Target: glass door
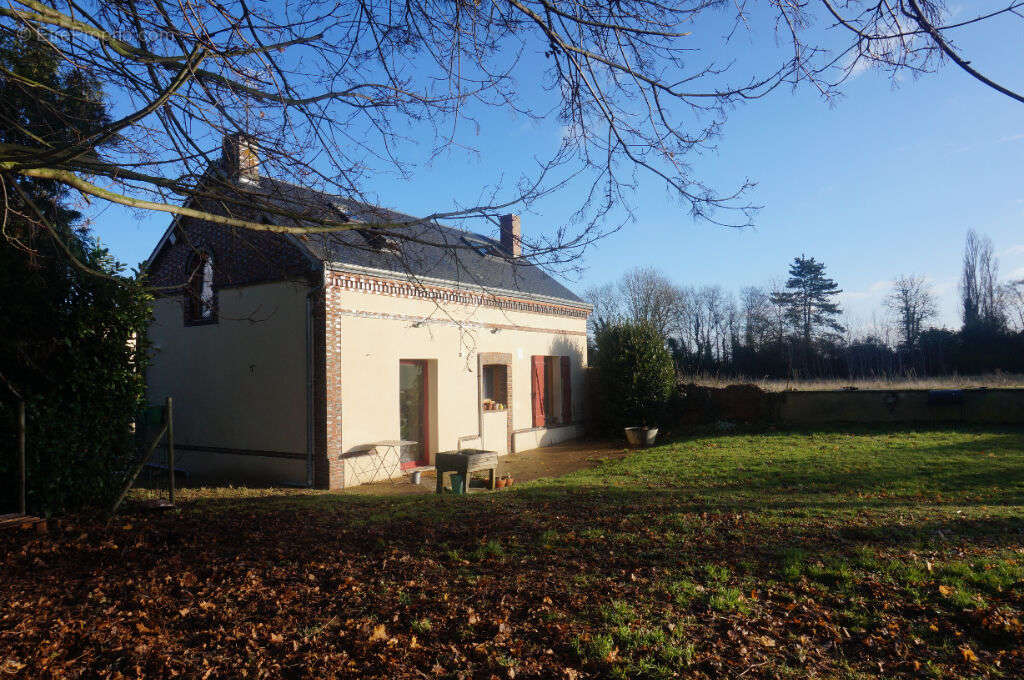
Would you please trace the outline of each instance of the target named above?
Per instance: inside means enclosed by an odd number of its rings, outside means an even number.
[[[427,362],[418,360],[400,360],[400,439],[417,442],[416,444],[403,446],[401,453],[401,465],[403,469],[429,464],[427,443],[429,435],[428,421]]]

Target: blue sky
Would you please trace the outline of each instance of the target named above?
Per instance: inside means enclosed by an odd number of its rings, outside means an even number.
[[[882,314],[882,302],[891,279],[898,274],[919,274],[930,278],[942,304],[938,325],[958,326],[956,287],[965,232],[971,227],[992,238],[1004,278],[1024,278],[1024,107],[985,87],[949,64],[937,73],[893,82],[884,72],[862,71],[845,86],[845,97],[830,106],[810,91],[781,89],[765,99],[735,108],[730,114],[716,152],[693,160],[694,174],[725,192],[748,177],[758,183],[748,198],[763,207],[753,229],[732,230],[693,221],[655,178],[641,176],[635,221],[589,248],[584,255],[585,273],[566,282],[577,291],[611,280],[637,265],[652,265],[683,285],[718,284],[733,291],[783,278],[792,257],[804,253],[825,262],[844,292],[842,299],[851,326],[862,329]],[[452,155],[437,159],[405,183],[384,175],[373,188],[384,205],[417,215],[474,201],[483,183],[502,172],[511,177],[528,168],[532,154],[550,153],[558,143],[559,122],[527,123],[502,112],[491,112],[470,141],[480,147],[479,156]],[[1021,91],[1024,48],[1017,24],[981,28],[959,37],[962,50],[983,71]],[[168,223],[168,218],[109,208],[93,216],[100,237],[122,261],[133,265],[146,257]],[[570,190],[544,200],[522,219],[525,234],[554,229],[580,198]],[[752,41],[745,56],[755,60],[771,49]]]

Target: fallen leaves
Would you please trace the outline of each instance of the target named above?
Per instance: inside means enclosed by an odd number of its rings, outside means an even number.
[[[1024,677],[1023,586],[1011,579],[983,590],[975,585],[996,573],[952,574],[951,565],[965,570],[998,548],[1009,555],[1006,571],[1024,562],[1016,515],[984,518],[979,541],[970,539],[970,521],[929,507],[916,517],[902,505],[894,512],[871,501],[858,514],[823,514],[817,506],[772,512],[737,511],[714,495],[729,490],[719,477],[714,493],[696,498],[689,492],[608,493],[608,488],[494,498],[424,499],[411,503],[343,496],[303,505],[258,500],[249,507],[187,506],[180,515],[132,518],[108,531],[85,521],[74,530],[16,542],[0,536],[0,676],[36,677],[310,677],[402,680],[427,678],[583,680],[640,676],[645,668],[668,669],[664,675],[704,680],[726,677],[763,680],[789,672],[821,677],[921,674]],[[782,577],[779,552],[792,545],[806,554],[793,578]],[[610,624],[601,618],[601,607],[613,601],[628,603],[628,614]],[[903,542],[919,521],[928,534],[907,551]],[[479,546],[498,546],[484,555]]]
[[[14,658],[9,657],[4,659],[0,664],[0,673],[8,675],[15,675],[25,668],[25,665]]]

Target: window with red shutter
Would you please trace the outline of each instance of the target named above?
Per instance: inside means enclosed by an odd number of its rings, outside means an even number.
[[[531,383],[533,427],[544,427],[546,422],[545,415],[545,356],[531,356]]]

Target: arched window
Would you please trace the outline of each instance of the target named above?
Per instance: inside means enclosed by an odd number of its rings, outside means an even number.
[[[196,254],[192,259],[189,269],[189,278],[186,285],[185,316],[186,323],[211,323],[216,321],[216,295],[214,287],[214,264],[212,255],[205,251]]]

